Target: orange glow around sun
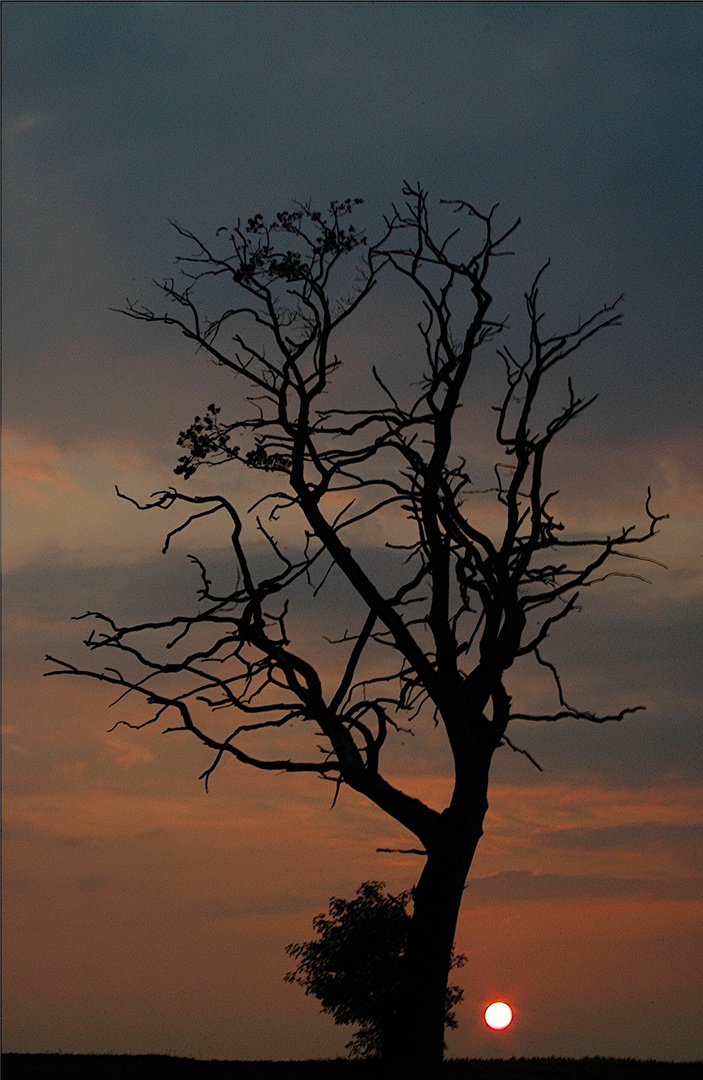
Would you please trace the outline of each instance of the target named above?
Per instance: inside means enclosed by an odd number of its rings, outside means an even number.
[[[513,1018],[512,1010],[507,1003],[501,1001],[497,1001],[490,1004],[486,1009],[484,1013],[484,1018],[487,1025],[492,1029],[498,1031],[505,1029],[509,1026]]]

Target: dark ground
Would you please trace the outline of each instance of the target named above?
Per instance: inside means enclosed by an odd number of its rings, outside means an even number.
[[[286,1062],[210,1061],[164,1056],[37,1054],[8,1053],[2,1056],[3,1080],[305,1080],[387,1080],[388,1074],[379,1064],[368,1062],[351,1062],[343,1059]],[[592,1080],[703,1080],[703,1063],[672,1063],[599,1058],[571,1059],[549,1058],[515,1058],[507,1060],[455,1060],[446,1063],[438,1075],[444,1080]]]

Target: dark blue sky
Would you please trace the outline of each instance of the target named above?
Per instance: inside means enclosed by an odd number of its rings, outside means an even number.
[[[627,328],[618,339],[618,358],[604,373],[604,402],[590,423],[626,425],[628,432],[679,425],[683,413],[700,405],[701,173],[701,41],[703,10],[698,3],[9,3],[3,4],[6,234],[7,408],[14,417],[13,374],[17,369],[25,422],[27,392],[36,424],[45,413],[45,381],[28,354],[58,336],[108,339],[123,354],[134,337],[105,311],[129,290],[169,271],[175,247],[165,220],[170,217],[207,234],[240,214],[278,209],[296,199],[362,196],[370,229],[398,196],[402,179],[419,180],[438,198],[465,197],[484,207],[500,201],[507,217],[522,216],[524,224],[516,243],[525,274],[549,254],[553,259],[552,304],[590,305],[623,292],[627,295]],[[87,250],[79,228],[88,229],[101,251]]]

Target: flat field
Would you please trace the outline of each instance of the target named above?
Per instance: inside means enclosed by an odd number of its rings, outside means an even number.
[[[203,1060],[156,1055],[90,1055],[9,1053],[2,1056],[3,1080],[380,1080],[389,1076],[380,1063],[339,1059],[283,1062]],[[444,1080],[703,1080],[703,1062],[677,1063],[598,1058],[571,1059],[553,1058],[515,1058],[511,1059],[450,1060],[436,1074]]]

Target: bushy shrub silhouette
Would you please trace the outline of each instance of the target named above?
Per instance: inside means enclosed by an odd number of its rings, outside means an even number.
[[[337,1024],[356,1024],[360,1028],[346,1045],[353,1057],[376,1057],[382,1054],[384,1036],[400,1003],[401,969],[411,917],[408,909],[412,901],[412,889],[393,895],[384,892],[384,882],[366,881],[358,888],[354,899],[330,898],[328,914],[322,913],[313,918],[313,928],[319,936],[315,940],[287,946],[286,952],[298,961],[297,967],[286,974],[285,981],[303,986],[306,993],[319,998],[323,1012],[332,1013]],[[462,1000],[463,991],[458,985],[447,986],[446,1003],[446,1026],[456,1029],[457,1023],[453,1009]],[[452,953],[452,969],[463,966],[466,957]]]

